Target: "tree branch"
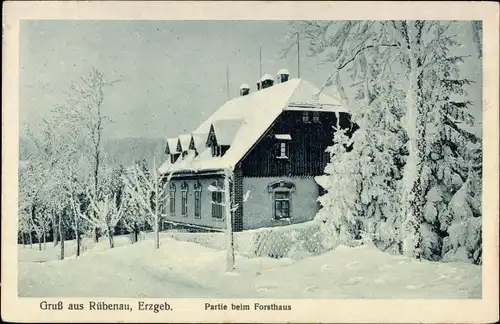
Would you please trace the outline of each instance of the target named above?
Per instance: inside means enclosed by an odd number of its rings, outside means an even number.
[[[457,126],[457,124],[451,120],[448,116],[444,116],[444,124],[450,127],[467,139],[473,143],[475,144],[482,141],[480,138],[474,134],[467,131]]]

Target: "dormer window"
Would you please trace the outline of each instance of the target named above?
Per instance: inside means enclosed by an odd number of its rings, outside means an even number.
[[[180,155],[179,153],[174,153],[176,154],[172,154],[170,155],[171,163],[174,164],[176,162]]]
[[[304,123],[308,123],[310,122],[309,113],[308,111],[304,111],[302,114],[302,120]]]
[[[319,123],[320,121],[320,115],[318,111],[314,111],[313,113],[312,120],[313,118],[313,123]]]
[[[221,149],[219,145],[213,144],[212,147],[212,156],[217,157],[221,155]]]

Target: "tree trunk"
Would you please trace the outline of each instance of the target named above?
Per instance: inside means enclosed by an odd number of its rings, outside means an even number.
[[[425,143],[425,124],[426,118],[422,93],[422,82],[423,74],[422,67],[420,41],[419,22],[415,23],[417,29],[417,33],[413,34],[406,22],[402,25],[406,28],[408,46],[409,66],[409,81],[406,99],[407,110],[406,121],[406,129],[409,139],[409,144],[408,148],[409,154],[405,168],[407,173],[405,180],[405,187],[403,205],[403,254],[409,257],[419,258],[421,253],[421,243],[420,224],[422,223],[425,200],[421,181],[422,165],[424,159]]]
[[[32,248],[33,243],[32,232],[30,229],[29,236],[30,244],[30,248]]]
[[[53,212],[52,215],[52,231],[54,247],[55,245],[56,247],[59,241],[58,227],[56,222],[56,218]]]
[[[108,236],[110,248],[114,248],[114,243],[113,234],[111,226],[108,225]]]
[[[79,222],[77,218],[78,217],[76,213],[75,214],[75,225],[74,230],[75,234],[76,246],[76,257],[80,256],[81,246],[81,239],[79,231]]]
[[[44,229],[43,236],[43,249],[46,250],[46,232]]]
[[[64,260],[65,255],[64,246],[64,239],[62,219],[62,214],[60,214],[59,217],[58,226],[58,230],[60,238],[60,246],[61,244],[60,251],[60,260]]]
[[[154,175],[155,177],[155,229],[155,249],[159,249],[160,246],[159,237],[159,190],[160,180],[158,176],[155,171]],[[154,167],[156,171],[156,165],[154,162]]]
[[[54,246],[58,246],[57,245],[59,242],[59,236],[58,225],[55,221],[52,226],[53,240]]]
[[[42,236],[43,236],[41,232],[40,234],[40,228],[38,228],[36,232],[36,236],[38,245],[38,251],[42,251]]]
[[[94,178],[94,194],[97,196],[93,199],[98,199],[97,195],[98,189],[98,179],[100,159],[100,153],[101,131],[101,124],[100,107],[100,103],[97,108],[98,119],[97,120],[97,135],[96,133],[97,139],[94,149],[95,149],[94,155],[95,159]],[[99,241],[99,235],[98,230],[95,226],[94,229],[94,239],[96,243]],[[96,216],[96,211],[93,211],[95,216]]]
[[[134,243],[138,242],[139,232],[139,226],[136,224],[135,223],[132,231],[132,243]]]
[[[231,208],[230,193],[229,175],[227,173],[224,180],[224,192],[225,200],[224,204],[226,221],[227,243],[226,271],[231,273],[234,269],[235,262],[234,249],[234,242],[232,226]]]

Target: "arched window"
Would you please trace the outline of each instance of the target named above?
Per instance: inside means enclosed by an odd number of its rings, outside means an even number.
[[[194,214],[195,218],[201,219],[201,193],[202,187],[200,183],[198,182],[197,181],[194,185]]]
[[[171,183],[169,187],[169,202],[170,214],[171,216],[175,216],[175,197],[176,187],[174,183]]]
[[[188,186],[187,182],[183,182],[181,185],[181,214],[183,217],[187,217],[188,215],[187,195],[188,191]]]
[[[288,219],[292,219],[291,206],[291,198],[292,194],[295,190],[295,186],[292,182],[282,181],[277,181],[268,185],[268,192],[272,194],[273,198],[273,216],[275,220]]]

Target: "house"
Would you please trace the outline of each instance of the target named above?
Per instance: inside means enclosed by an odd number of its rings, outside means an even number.
[[[222,193],[208,188],[222,188],[225,170],[230,170],[232,177],[230,186],[231,200],[239,207],[232,212],[233,229],[236,231],[304,222],[313,219],[319,208],[317,198],[322,190],[313,178],[322,174],[330,156],[325,149],[331,145],[335,128],[348,128],[352,131],[349,113],[337,100],[319,91],[315,86],[303,79],[289,79],[288,70],[279,70],[276,83],[268,73],[261,79],[255,92],[251,92],[248,85],[241,85],[240,96],[225,103],[190,134],[185,134],[166,140],[166,161],[158,168],[161,174],[173,174],[165,193],[169,195],[166,213],[167,222],[203,229],[222,229],[226,227],[224,210],[218,203],[224,202]],[[243,196],[249,191],[249,197],[243,204]]]

